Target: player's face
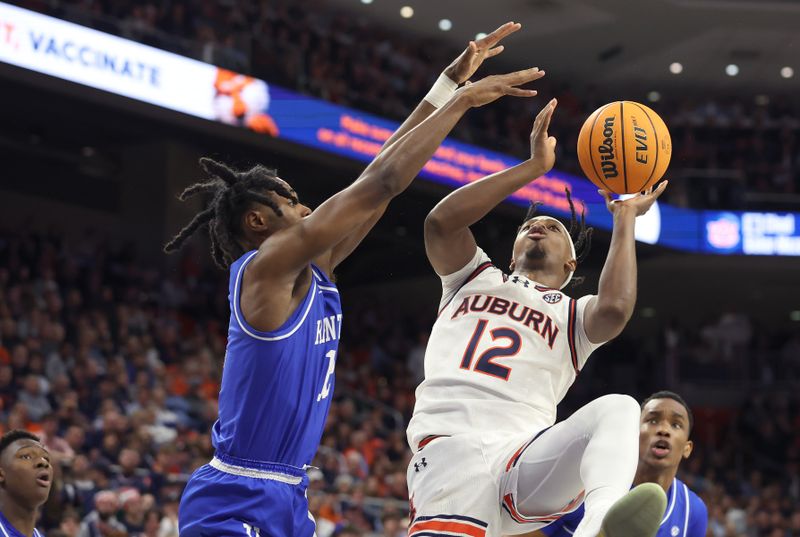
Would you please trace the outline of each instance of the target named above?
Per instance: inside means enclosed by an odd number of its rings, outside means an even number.
[[[38,442],[31,439],[20,439],[8,446],[0,460],[0,478],[6,493],[19,499],[22,504],[34,509],[41,505],[47,500],[53,480],[53,469],[51,465],[49,452]]]
[[[269,227],[273,233],[275,230],[284,228],[294,224],[303,218],[311,214],[311,209],[301,203],[295,190],[285,181],[278,179],[279,182],[292,194],[292,198],[286,198],[273,192],[268,192],[267,195],[277,204],[283,216],[279,216],[269,209],[264,213],[268,215],[269,221]]]
[[[285,181],[277,177],[278,182],[282,183],[285,188],[292,194],[292,198],[288,199],[281,196],[277,196],[280,208],[284,214],[284,218],[293,223],[311,214],[311,209],[300,202],[297,192]]]
[[[640,425],[640,463],[659,468],[677,468],[683,458],[688,458],[692,450],[692,443],[689,439],[689,419],[685,408],[675,400],[668,398],[650,400],[642,411]]]
[[[537,217],[529,220],[522,225],[516,238],[513,251],[514,264],[518,265],[528,260],[533,261],[543,259],[547,259],[557,265],[562,266],[571,259],[571,251],[569,245],[569,240],[560,224],[553,219],[544,217]]]

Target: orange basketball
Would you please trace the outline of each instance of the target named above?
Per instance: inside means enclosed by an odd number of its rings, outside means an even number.
[[[666,171],[671,157],[671,138],[665,123],[653,110],[639,103],[628,101],[618,101],[604,105],[591,114],[582,127],[579,135],[577,147],[579,161],[585,175],[598,187],[617,194],[639,193],[660,180]]]

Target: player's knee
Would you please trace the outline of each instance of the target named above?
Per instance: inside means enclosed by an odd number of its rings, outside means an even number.
[[[633,398],[627,395],[621,394],[610,394],[599,398],[597,401],[601,407],[601,413],[604,418],[618,422],[625,422],[638,424],[640,409],[638,402]]]

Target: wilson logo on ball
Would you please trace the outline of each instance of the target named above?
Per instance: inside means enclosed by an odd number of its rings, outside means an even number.
[[[600,155],[602,172],[606,179],[617,177],[618,175],[617,165],[615,161],[614,144],[614,129],[615,115],[605,119],[603,131],[602,130],[603,139],[602,143],[598,147],[598,151]]]

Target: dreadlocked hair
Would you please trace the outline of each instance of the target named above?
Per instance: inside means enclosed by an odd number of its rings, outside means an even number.
[[[199,194],[211,194],[212,198],[207,207],[199,213],[168,242],[163,248],[166,253],[171,253],[180,249],[189,238],[198,230],[207,225],[211,242],[211,254],[216,266],[225,269],[245,252],[238,239],[242,237],[240,226],[242,216],[255,202],[271,208],[278,216],[282,216],[281,208],[265,193],[271,191],[285,198],[293,200],[297,198],[277,179],[277,172],[262,165],[257,165],[245,171],[238,171],[221,162],[203,156],[199,161],[200,166],[209,177],[208,181],[195,183],[186,188],[177,198],[182,201]]]
[[[570,237],[572,238],[576,253],[576,262],[579,264],[586,259],[590,250],[593,228],[587,228],[585,220],[585,207],[583,207],[579,219],[577,216],[575,206],[569,188],[565,188],[566,197],[569,204],[571,215],[569,230]],[[523,224],[535,216],[542,202],[531,202],[524,219]],[[571,286],[577,286],[584,282],[585,277],[573,277],[570,283]]]

